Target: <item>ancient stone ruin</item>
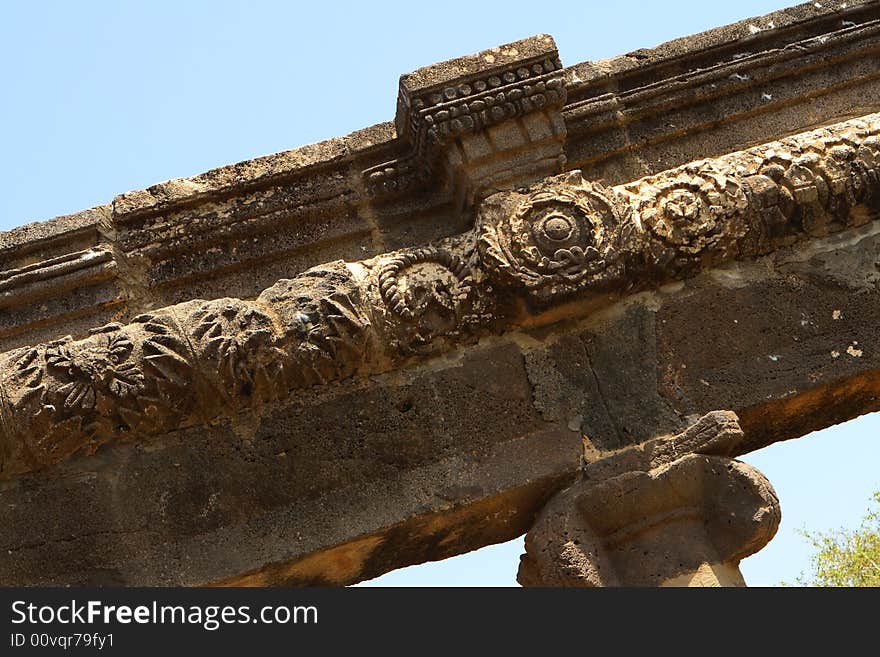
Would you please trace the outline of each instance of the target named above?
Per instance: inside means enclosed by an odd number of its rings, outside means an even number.
[[[880,2],[851,2],[839,7],[810,3],[609,60],[563,67],[552,37],[541,35],[402,75],[395,120],[340,138],[121,195],[105,206],[0,233],[0,475],[2,498],[0,581],[9,585],[347,585],[410,564],[440,559],[528,533],[519,571],[521,584],[563,586],[743,584],[737,563],[772,539],[781,515],[771,483],[736,456],[880,408],[880,288]]]

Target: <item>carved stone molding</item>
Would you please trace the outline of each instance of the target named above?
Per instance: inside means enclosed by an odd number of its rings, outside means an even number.
[[[456,253],[444,248],[421,248],[397,254],[383,260],[377,269],[376,282],[385,318],[385,334],[390,348],[402,354],[416,353],[423,348],[428,348],[440,338],[455,340],[471,325],[479,323],[474,302],[474,274],[469,252]]]
[[[631,208],[611,190],[582,179],[578,171],[543,185],[523,198],[512,211],[506,207],[498,217],[486,212],[480,239],[483,262],[493,278],[508,285],[524,288],[531,294],[545,298],[567,294],[589,286],[602,279],[623,275],[622,264],[619,254],[624,236],[632,235]]]
[[[0,377],[4,391],[2,414],[5,437],[2,450],[4,474],[57,462],[78,451],[92,452],[107,441],[132,439],[178,429],[282,398],[295,390],[346,378],[356,372],[367,358],[369,321],[364,314],[349,272],[341,262],[288,281],[280,281],[254,302],[236,299],[196,300],[137,317],[127,327],[114,324],[94,330],[91,337],[77,341],[67,338],[36,347],[19,349],[0,355]]]
[[[730,260],[758,256],[805,239],[863,224],[880,216],[880,115],[874,114],[711,160],[702,160],[611,189],[584,179],[578,171],[551,177],[527,189],[497,193],[483,201],[474,230],[424,247],[400,250],[359,262],[335,261],[274,284],[253,300],[231,298],[190,301],[145,313],[124,326],[110,323],[81,340],[65,338],[0,354],[0,472],[6,475],[48,465],[115,440],[138,439],[209,421],[285,398],[293,392],[359,375],[382,372],[516,326],[530,313],[536,316],[573,295],[628,291],[687,276]]]
[[[411,320],[428,312],[428,305],[436,304],[453,314],[458,306],[469,296],[472,285],[467,264],[458,256],[449,252],[435,249],[418,249],[408,253],[404,253],[389,260],[380,270],[378,279],[383,301],[392,312],[404,319]],[[425,268],[418,265],[433,264],[448,274],[453,279],[449,285],[445,284],[439,275],[433,275],[424,272]],[[421,280],[429,285],[431,289],[426,289],[414,281],[404,285],[404,278],[414,277],[418,269],[422,270]]]
[[[599,62],[581,62],[546,75],[564,80],[565,105],[549,105],[454,138],[432,154],[430,171],[413,152],[409,127],[388,121],[336,138],[123,193],[105,205],[0,233],[0,270],[16,273],[5,278],[0,297],[0,347],[2,351],[71,334],[82,338],[91,327],[129,319],[150,309],[197,298],[254,297],[279,278],[331,260],[373,257],[389,249],[423,244],[464,231],[472,219],[473,202],[498,189],[514,189],[567,169],[583,169],[586,178],[613,186],[712,154],[734,151],[828,122],[878,110],[880,80],[875,63],[880,42],[880,4],[871,0],[851,0],[845,3],[807,3]],[[419,80],[405,75],[411,98],[442,78],[451,80],[440,92],[466,78],[478,80],[503,71],[517,73],[516,60],[539,59],[555,48],[538,37],[426,68],[432,75]],[[72,264],[59,268],[59,257]]]
[[[809,236],[820,236],[875,219],[880,208],[880,121],[875,114],[711,160],[702,160],[611,189],[582,180],[578,171],[546,180],[527,191],[502,193],[485,201],[481,209],[480,250],[488,273],[497,283],[523,287],[531,297],[544,301],[584,289],[630,288],[641,283],[685,276],[725,261],[761,255]]]
[[[679,435],[624,450],[586,466],[577,482],[550,501],[526,538],[526,554],[522,557],[517,581],[526,586],[610,586],[745,585],[738,570],[739,561],[765,546],[776,532],[781,516],[777,496],[760,471],[727,457],[743,437],[734,413],[724,411],[708,414]]]
[[[363,174],[365,188],[371,196],[402,191],[444,171],[462,194],[497,185],[507,178],[534,179],[558,172],[564,161],[565,126],[560,114],[566,97],[563,69],[553,38],[547,35],[539,35],[479,53],[424,68],[401,77],[395,122],[398,134],[410,149],[407,155],[366,169]],[[528,149],[525,166],[512,153]]]

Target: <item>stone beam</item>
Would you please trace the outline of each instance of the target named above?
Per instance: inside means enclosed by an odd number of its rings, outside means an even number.
[[[7,584],[186,584],[269,585],[348,584],[406,565],[450,556],[529,532],[520,578],[525,584],[627,584],[738,583],[737,561],[769,540],[779,519],[775,497],[760,473],[732,459],[751,450],[880,409],[880,357],[875,348],[879,312],[880,177],[880,3],[856,1],[837,6],[812,2],[605,61],[563,66],[551,36],[540,35],[402,75],[395,120],[336,139],[122,194],[105,206],[0,234],[0,550],[0,581]]]
[[[236,584],[349,583],[405,565],[455,554],[522,534],[551,495],[574,480],[582,462],[592,463],[623,447],[674,434],[714,408],[738,412],[745,434],[724,458],[877,408],[878,359],[871,346],[876,322],[877,115],[871,115],[718,158],[703,160],[609,189],[570,173],[484,199],[475,228],[453,238],[356,262],[335,262],[278,282],[254,300],[193,301],[157,310],[126,325],[107,325],[81,341],[70,338],[3,353],[3,503],[7,515],[0,539],[11,558],[1,564],[3,580],[11,583]]]
[[[230,298],[191,301],[140,315],[129,325],[112,324],[93,329],[90,337],[76,342],[69,338],[0,354],[0,475],[8,476],[58,462],[115,441],[140,440],[285,400],[295,391],[399,368],[517,326],[558,321],[558,305],[577,317],[573,303],[601,302],[602,294],[624,295],[651,285],[684,278],[731,261],[753,257],[818,236],[868,224],[880,214],[880,114],[868,116],[719,158],[699,161],[611,189],[584,180],[579,172],[549,178],[529,189],[495,194],[483,203],[475,230],[433,245],[395,252],[364,261],[327,263],[267,288],[253,301]]]

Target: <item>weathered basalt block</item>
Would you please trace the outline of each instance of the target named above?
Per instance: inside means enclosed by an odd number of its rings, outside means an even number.
[[[567,97],[562,67],[554,41],[549,35],[539,35],[475,54],[435,65],[401,76],[395,125],[401,138],[412,150],[407,156],[364,170],[366,190],[373,195],[403,190],[443,171],[459,197],[484,196],[514,180],[521,183],[559,172],[564,162],[565,124],[560,113]]]

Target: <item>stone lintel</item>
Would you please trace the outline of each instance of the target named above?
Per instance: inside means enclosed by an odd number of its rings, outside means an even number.
[[[210,301],[197,299],[143,313],[124,326],[116,322],[92,328],[86,340],[63,339],[0,354],[0,477],[51,465],[115,441],[149,441],[168,432],[278,403],[312,388],[401,368],[531,322],[553,322],[553,309],[578,298],[598,302],[609,292],[625,294],[662,282],[685,279],[728,262],[752,258],[816,237],[868,224],[880,217],[880,114],[868,116],[712,160],[703,160],[612,189],[583,179],[580,171],[551,177],[528,188],[494,194],[483,202],[475,229],[449,240],[355,262],[334,261],[268,287],[253,301],[231,297]],[[77,266],[84,257],[57,266]],[[100,260],[102,252],[90,251],[91,259]]]
[[[192,300],[139,315],[129,323],[95,326],[87,338],[58,340],[0,353],[0,466],[7,523],[0,547],[15,557],[2,563],[4,581],[54,583],[346,583],[426,559],[448,556],[524,532],[542,502],[575,473],[580,451],[588,462],[589,477],[608,482],[637,473],[648,500],[653,479],[699,488],[714,467],[766,440],[782,439],[877,408],[880,371],[871,333],[878,324],[876,251],[880,214],[880,116],[871,115],[608,188],[572,172],[484,199],[474,228],[454,238],[358,261],[334,261],[271,285],[255,299]],[[662,582],[730,573],[739,552],[713,539],[687,571],[664,575]],[[701,424],[670,441],[655,442],[713,408],[733,408],[743,419],[746,437],[723,416],[707,429]],[[708,466],[674,460],[698,452]]]
[[[880,241],[877,122],[880,4],[856,2],[846,8],[802,6],[610,60],[561,69],[553,58],[537,77],[506,80],[553,43],[509,48],[493,63],[475,56],[409,78],[408,133],[398,133],[390,122],[344,137],[120,195],[109,206],[0,234],[0,495],[7,515],[0,536],[0,580],[12,584],[343,584],[514,537],[527,529],[547,499],[576,476],[580,457],[603,483],[637,473],[636,493],[653,500],[674,481],[699,492],[730,457],[880,408],[880,362],[872,331],[880,324],[876,257]],[[735,562],[746,539],[711,538],[682,571],[654,577],[653,583],[736,580]],[[662,442],[718,407],[736,410],[746,434],[719,429],[711,454],[693,431]],[[453,68],[472,93],[411,110]],[[733,463],[731,477],[757,491],[741,508],[765,502],[760,476]],[[768,143],[821,124],[830,128]],[[664,452],[691,458],[656,461]]]
[[[871,345],[880,316],[875,259],[880,243],[876,226],[865,226],[750,261],[709,271],[689,280],[622,299],[578,322],[523,329],[401,371],[312,390],[285,404],[161,436],[146,444],[120,443],[2,483],[6,525],[0,533],[0,579],[9,584],[70,584],[187,585],[215,582],[276,585],[349,584],[400,567],[449,556],[523,534],[551,494],[573,481],[581,457],[590,462],[628,446],[679,433],[700,415],[717,408],[733,408],[746,431],[733,456],[880,409],[880,355]]]

